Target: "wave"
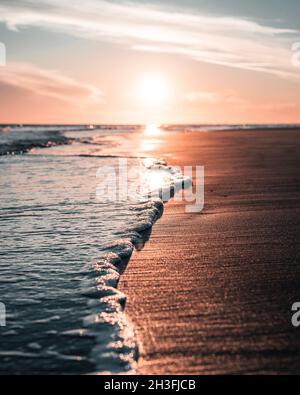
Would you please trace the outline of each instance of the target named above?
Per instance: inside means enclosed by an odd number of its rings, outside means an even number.
[[[71,143],[73,140],[62,135],[60,131],[45,131],[41,133],[40,131],[28,131],[26,132],[12,131],[10,132],[4,132],[0,133],[0,155],[18,154],[22,154],[27,152],[34,148],[42,148]]]
[[[17,125],[0,125],[0,155],[17,154],[22,154],[27,152],[34,148],[44,148],[72,143],[75,139],[65,136],[64,132],[86,131],[95,129],[92,125]]]
[[[84,331],[72,331],[64,334],[71,336],[77,335],[95,338],[95,345],[92,350],[90,357],[94,364],[97,373],[137,373],[137,361],[139,353],[133,326],[125,312],[126,299],[126,295],[117,289],[119,280],[121,275],[124,271],[135,248],[141,248],[141,243],[144,244],[154,223],[160,218],[163,212],[163,204],[161,200],[149,202],[143,209],[143,219],[137,226],[127,230],[126,235],[106,247],[107,251],[105,255],[100,259],[93,263],[92,268],[86,267],[88,277],[92,277],[93,281],[85,281],[82,291],[82,295],[88,299],[88,305],[94,312],[83,319]],[[98,285],[89,285],[94,283]]]
[[[89,299],[89,306],[96,312],[84,318],[84,331],[79,334],[82,336],[94,336],[97,344],[92,351],[91,358],[95,364],[97,373],[125,373],[136,374],[139,351],[133,326],[125,312],[126,300],[126,295],[118,290],[118,284],[120,277],[126,268],[134,249],[141,249],[150,236],[153,225],[163,215],[164,205],[179,189],[190,187],[192,182],[190,178],[185,178],[178,170],[169,166],[163,160],[152,160],[144,165],[150,170],[166,172],[171,175],[168,185],[151,191],[152,199],[145,203],[130,207],[137,220],[135,225],[125,230],[120,230],[121,238],[106,246],[107,252],[103,257],[92,264],[92,272],[88,269],[88,275],[93,277],[97,285],[85,287],[82,294]],[[74,331],[68,334],[74,336]]]

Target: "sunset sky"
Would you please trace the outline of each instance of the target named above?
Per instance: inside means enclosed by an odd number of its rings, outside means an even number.
[[[183,0],[110,1],[94,0],[0,0],[0,41],[6,46],[6,66],[0,66],[0,90],[1,94],[0,123],[212,123],[300,123],[300,66],[293,65],[292,43],[300,42],[300,0],[255,0],[251,1],[225,0]]]

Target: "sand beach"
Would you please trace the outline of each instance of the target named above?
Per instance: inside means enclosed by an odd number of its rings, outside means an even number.
[[[151,155],[166,158],[169,165],[205,165],[205,206],[203,212],[196,214],[186,214],[184,202],[169,202],[165,207],[164,215],[154,226],[150,240],[142,251],[134,253],[118,287],[128,296],[126,312],[134,323],[140,347],[139,372],[144,374],[289,373],[300,373],[300,340],[299,331],[291,325],[291,306],[299,297],[300,268],[297,264],[299,257],[299,187],[300,137],[299,130],[246,130],[204,133],[165,133],[159,136],[149,137],[148,142],[143,145]]]

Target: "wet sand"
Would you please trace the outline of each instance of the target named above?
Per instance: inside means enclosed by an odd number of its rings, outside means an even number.
[[[149,242],[141,252],[135,252],[120,282],[119,288],[128,295],[126,311],[134,324],[140,346],[139,371],[144,374],[259,373],[300,373],[300,330],[291,326],[291,305],[300,299],[300,273],[298,236],[300,219],[299,189],[300,171],[300,131],[292,130],[272,131],[245,131],[202,133],[166,133],[160,136],[149,137],[143,145],[149,155],[163,157],[172,165],[205,165],[205,207],[203,212],[198,214],[186,214],[184,203],[169,202],[166,206],[164,215],[155,225]]]

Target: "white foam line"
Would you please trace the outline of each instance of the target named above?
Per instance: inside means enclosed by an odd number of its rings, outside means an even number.
[[[139,349],[132,323],[125,313],[126,295],[118,290],[118,282],[129,261],[131,256],[139,241],[143,239],[143,232],[151,229],[154,224],[163,214],[164,204],[162,200],[158,198],[145,205],[145,210],[147,217],[134,228],[127,230],[124,237],[107,246],[107,252],[103,258],[93,263],[93,271],[87,270],[87,274],[90,279],[83,283],[82,294],[88,298],[88,303],[92,313],[84,319],[84,328],[80,335],[96,337],[96,345],[93,349],[90,356],[95,365],[97,371],[91,374],[138,374],[137,365]],[[180,182],[178,170],[174,170],[175,183],[169,185],[172,189],[175,185],[183,187],[183,176]],[[170,169],[166,164],[159,161],[156,165]]]

